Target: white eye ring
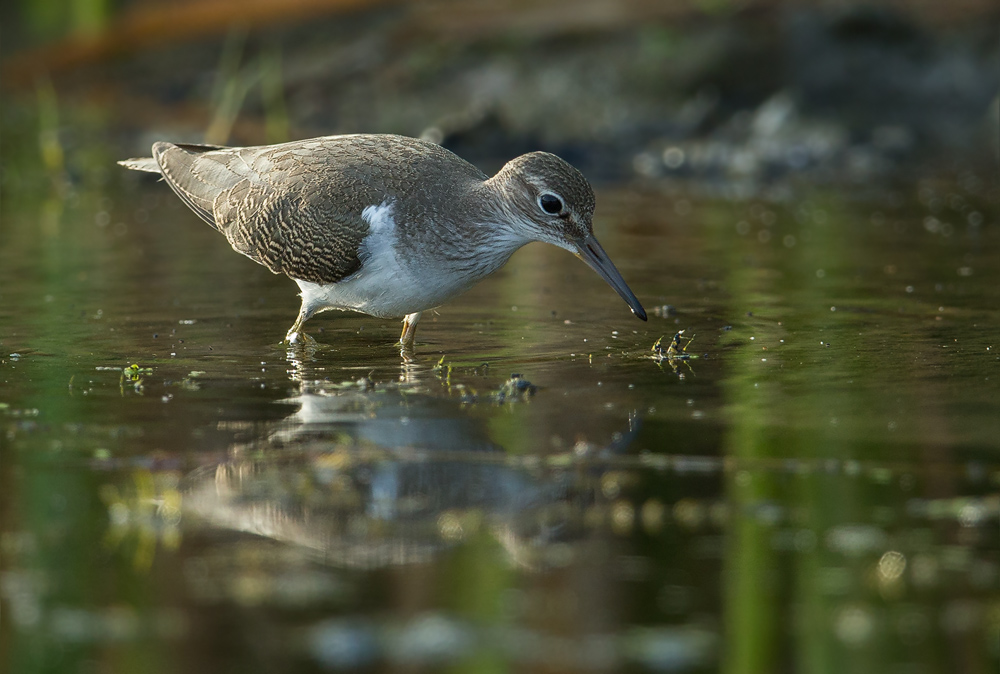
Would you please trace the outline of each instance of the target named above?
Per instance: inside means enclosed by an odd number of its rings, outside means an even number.
[[[538,204],[542,211],[550,215],[557,215],[563,211],[564,207],[564,203],[560,197],[551,193],[542,193],[538,199]]]

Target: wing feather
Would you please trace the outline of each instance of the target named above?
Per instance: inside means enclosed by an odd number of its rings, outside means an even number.
[[[359,247],[367,231],[367,223],[360,217],[360,209],[338,208],[328,195],[337,182],[336,171],[330,171],[328,163],[303,161],[301,156],[281,150],[284,146],[225,148],[158,143],[153,146],[153,154],[166,181],[185,204],[201,218],[225,235],[234,249],[277,273],[316,283],[334,283],[352,274],[360,267]]]
[[[416,139],[389,135],[352,135],[323,137],[269,146],[234,148],[159,142],[153,145],[153,157],[168,185],[196,214],[226,236],[234,249],[276,272],[296,279],[322,284],[336,283],[361,269],[362,244],[370,225],[362,216],[366,208],[406,200],[399,217],[408,218],[401,226],[411,245],[439,245],[449,229],[427,227],[428,223],[448,223],[454,218],[449,206],[470,187],[487,179],[478,169],[437,145]],[[145,161],[130,160],[124,165],[141,170],[152,169]]]

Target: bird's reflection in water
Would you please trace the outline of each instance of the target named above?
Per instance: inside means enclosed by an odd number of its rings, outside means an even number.
[[[184,509],[215,527],[256,534],[311,550],[329,564],[354,568],[373,568],[430,561],[436,553],[484,531],[497,538],[517,564],[544,567],[566,553],[566,544],[586,537],[584,513],[601,481],[600,461],[577,462],[571,449],[564,455],[511,456],[491,440],[484,421],[466,410],[458,400],[430,392],[430,368],[410,362],[400,365],[399,382],[376,384],[366,376],[353,383],[333,384],[315,379],[308,353],[295,352],[290,375],[299,385],[299,394],[283,402],[297,407],[293,414],[231,450],[232,460],[188,476]],[[633,432],[625,432],[615,444],[596,453],[614,454],[629,443]]]
[[[606,447],[579,444],[558,453],[540,441],[537,451],[508,451],[493,438],[486,420],[498,417],[475,406],[522,399],[509,395],[480,396],[470,409],[467,397],[447,395],[448,377],[426,363],[382,364],[374,375],[366,368],[340,368],[361,375],[354,382],[331,383],[320,360],[297,351],[289,361],[298,393],[284,402],[295,407],[291,414],[231,448],[231,460],[188,476],[184,510],[209,524],[185,570],[192,590],[203,603],[257,607],[253,620],[262,626],[260,643],[281,644],[275,662],[293,652],[332,672],[380,666],[436,671],[480,657],[498,658],[512,669],[612,670],[638,666],[645,671],[687,671],[710,666],[718,653],[716,628],[698,621],[634,626],[618,622],[618,609],[638,581],[650,596],[660,593],[651,562],[638,556],[629,542],[635,530],[659,533],[665,522],[662,503],[644,497],[640,460],[625,450],[639,430],[637,422],[623,420],[623,432]],[[258,534],[252,542],[231,532]]]
[[[285,357],[289,365],[288,374],[292,381],[308,387],[316,381],[323,379],[323,360],[333,349],[329,346],[321,343],[305,334],[299,343],[287,345]],[[365,362],[369,364],[357,369],[362,370],[372,365],[387,372],[398,369],[398,381],[403,384],[415,384],[421,382],[421,378],[429,374],[431,368],[419,358],[415,356],[412,347],[402,349],[397,356],[380,351],[374,354],[366,354]]]

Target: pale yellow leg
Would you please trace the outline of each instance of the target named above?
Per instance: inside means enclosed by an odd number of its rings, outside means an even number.
[[[306,337],[305,333],[301,333],[302,326],[307,319],[306,315],[301,310],[296,320],[292,327],[286,332],[285,343],[294,344],[301,342]]]
[[[416,325],[423,312],[416,312],[405,316],[403,320],[403,327],[399,342],[401,346],[412,349],[414,341]]]

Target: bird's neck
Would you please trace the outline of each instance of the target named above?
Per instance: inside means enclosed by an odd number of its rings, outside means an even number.
[[[487,181],[471,195],[469,213],[474,213],[470,229],[471,235],[464,239],[470,246],[470,254],[475,256],[491,273],[505,264],[512,254],[534,239],[525,232],[521,224],[519,215],[494,178]]]
[[[502,267],[514,252],[533,239],[526,235],[509,203],[495,187],[486,182],[455,191],[450,197],[445,208],[437,207],[425,209],[419,218],[403,220],[400,228],[395,230],[396,242],[404,258],[427,259],[432,264],[440,265],[440,271],[463,279],[467,282],[475,282]]]

